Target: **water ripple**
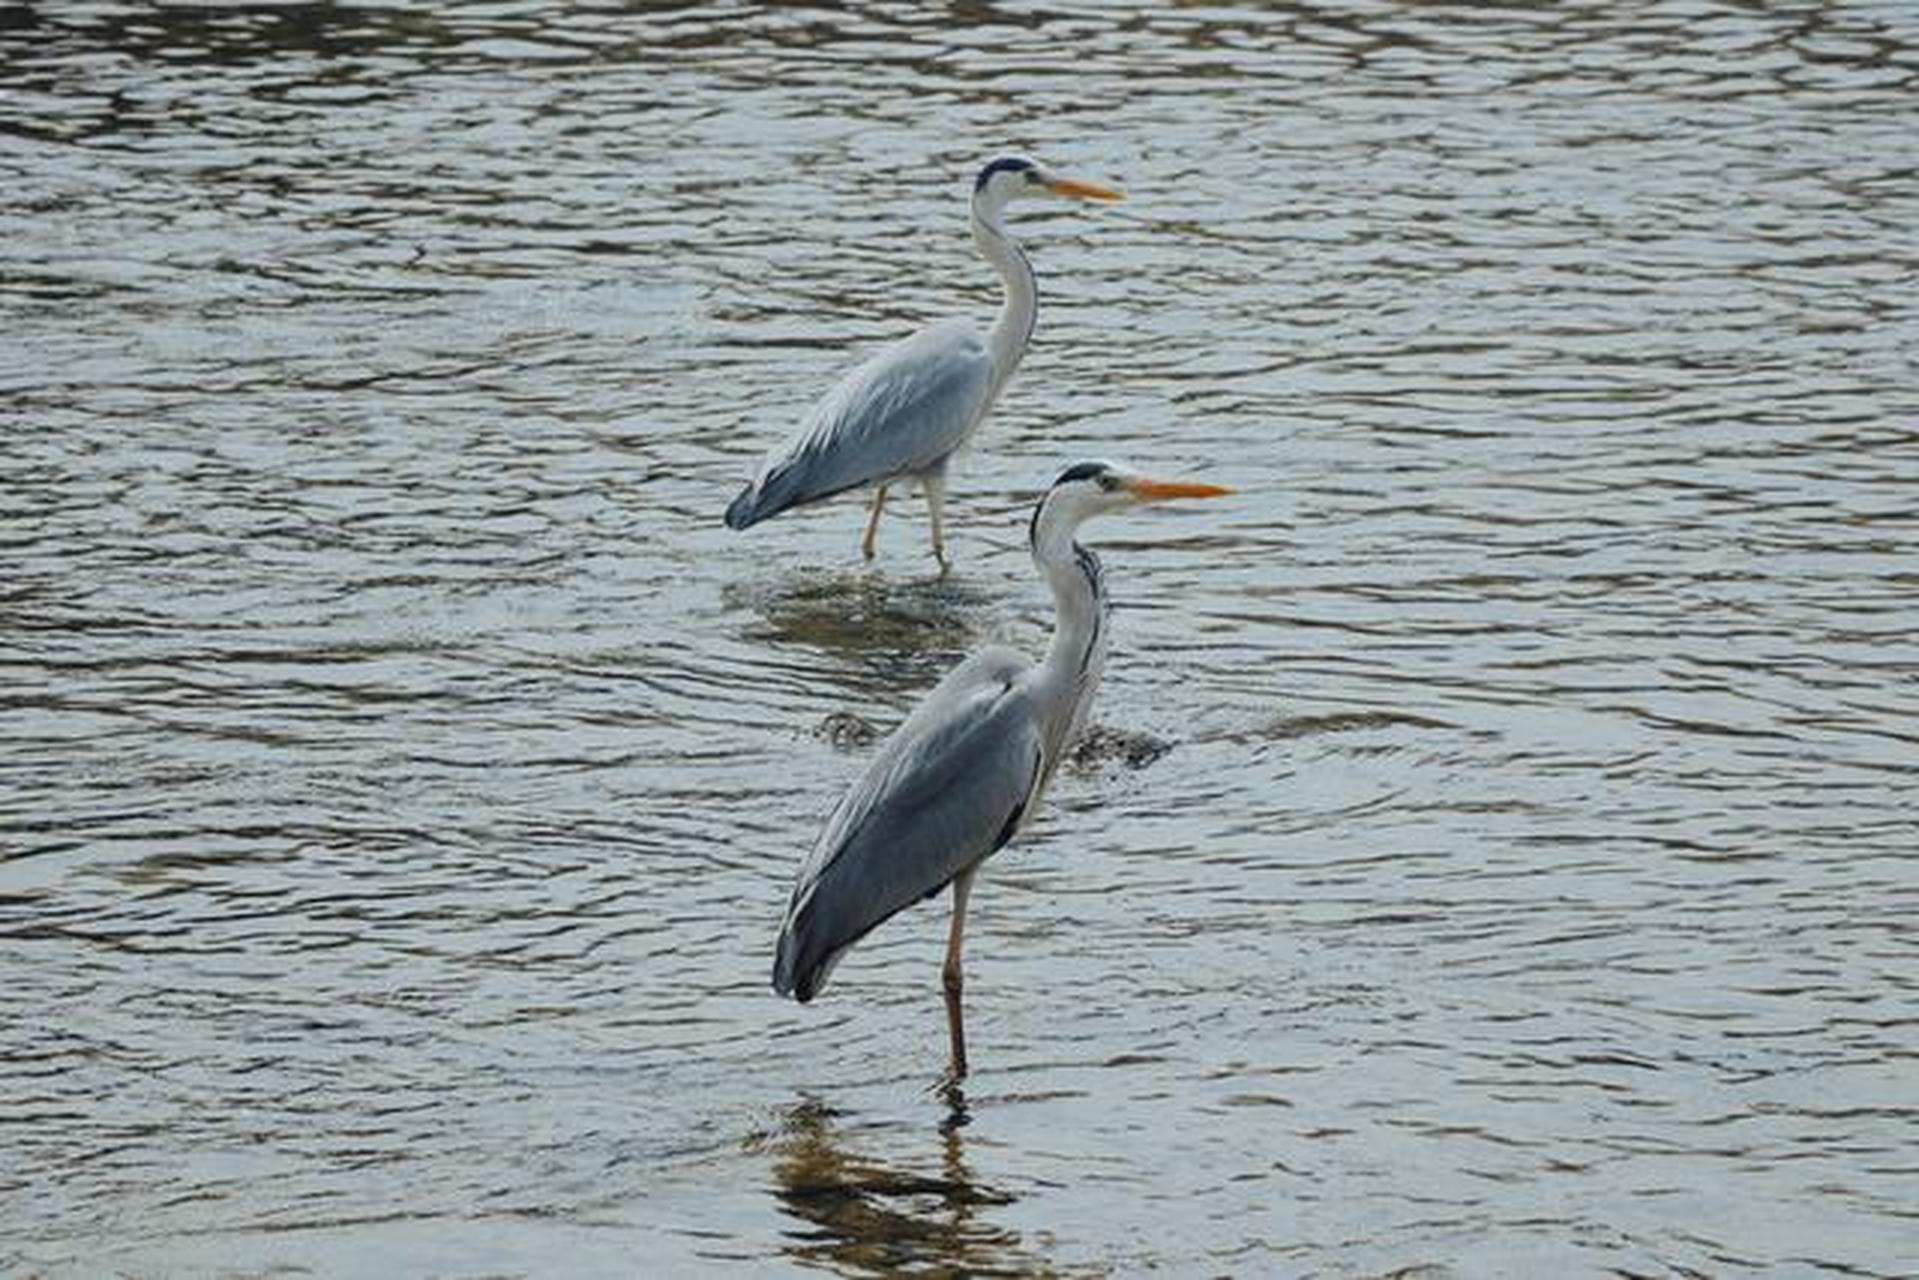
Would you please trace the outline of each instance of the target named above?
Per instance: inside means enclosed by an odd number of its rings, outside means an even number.
[[[1613,9],[969,8],[961,15],[756,6],[178,9],[82,3],[0,16],[4,395],[19,421],[0,460],[0,1064],[8,1270],[272,1268],[623,1274],[639,1241],[666,1270],[1526,1273],[1551,1264],[1632,1274],[1818,1269],[1891,1276],[1909,1265],[1912,812],[1919,790],[1912,607],[1919,406],[1911,385],[1919,29],[1895,6],[1716,9],[1655,0]],[[1038,652],[1050,615],[1021,534],[1037,486],[1082,455],[1233,483],[1234,502],[1096,527],[1118,607],[1094,729],[1023,840],[997,857],[973,902],[968,999],[978,1072],[964,1095],[939,1096],[941,911],[911,909],[849,954],[828,997],[801,1010],[765,991],[772,935],[794,866],[873,743],[960,654],[990,638]],[[904,502],[866,567],[850,500],[733,536],[717,515],[755,459],[860,350],[940,315],[992,316],[992,278],[970,253],[959,195],[980,156],[1014,148],[1127,187],[1123,206],[1020,218],[1043,285],[1038,343],[953,485],[954,575],[932,575],[920,506]]]

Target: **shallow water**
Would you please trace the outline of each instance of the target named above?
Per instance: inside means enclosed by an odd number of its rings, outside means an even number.
[[[1519,1274],[1903,1273],[1915,1258],[1919,692],[1916,18],[1905,5],[1451,7],[1381,3],[1350,8],[989,8],[899,20],[819,7],[164,8],[89,3],[0,9],[0,232],[4,232],[0,574],[0,1269],[23,1274],[776,1272]],[[959,1098],[940,1095],[942,905],[905,912],[855,950],[811,1007],[768,991],[771,942],[797,860],[874,742],[962,652],[990,637],[1038,649],[1051,615],[1022,545],[1029,500],[1063,465],[1091,455],[1236,485],[1239,498],[1092,526],[1118,603],[1094,738],[974,896],[967,999],[975,1072]],[[963,192],[981,159],[1010,148],[1129,190],[1123,206],[1020,215],[1044,292],[1037,346],[953,483],[954,574],[933,577],[918,500],[899,502],[868,567],[851,498],[733,535],[718,514],[753,464],[859,350],[949,313],[991,319],[995,285],[965,239]]]

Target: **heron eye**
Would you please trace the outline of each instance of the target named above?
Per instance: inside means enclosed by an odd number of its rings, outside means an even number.
[[[1104,491],[1111,492],[1116,490],[1121,486],[1118,477],[1110,472],[1102,472],[1097,479],[1099,485]]]

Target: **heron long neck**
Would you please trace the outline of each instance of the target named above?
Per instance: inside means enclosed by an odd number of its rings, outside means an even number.
[[[974,200],[972,226],[977,250],[998,270],[1007,292],[1000,314],[987,337],[995,367],[995,392],[1010,379],[1029,343],[1037,315],[1038,294],[1035,274],[1023,251],[1005,230],[1000,218],[1000,210]]]
[[[1050,696],[1045,708],[1046,734],[1053,760],[1080,730],[1103,668],[1106,646],[1106,594],[1098,556],[1073,540],[1071,529],[1055,529],[1043,525],[1034,532],[1033,557],[1052,589],[1058,614],[1055,629],[1044,663],[1042,686]]]

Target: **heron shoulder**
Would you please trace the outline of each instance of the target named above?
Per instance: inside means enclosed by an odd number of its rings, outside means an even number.
[[[988,754],[1023,742],[1028,726],[1037,727],[1039,717],[1025,679],[1033,664],[1021,654],[1002,646],[988,646],[970,655],[944,677],[884,743],[872,764],[872,773],[887,775],[894,790],[905,786],[909,779],[979,767]]]
[[[992,358],[984,338],[963,321],[952,321],[931,326],[880,350],[845,374],[813,408],[805,424],[809,435],[860,436],[883,430],[890,435],[918,426],[931,438],[944,433],[963,436],[984,409],[992,381]]]
[[[1026,656],[1011,648],[1000,645],[987,645],[969,655],[953,668],[921,701],[899,732],[907,734],[917,722],[922,725],[939,719],[958,708],[971,706],[982,695],[996,699],[1010,694],[1033,665]]]
[[[894,344],[888,350],[925,359],[940,358],[971,361],[990,359],[990,349],[984,335],[970,322],[955,318],[932,323]]]

